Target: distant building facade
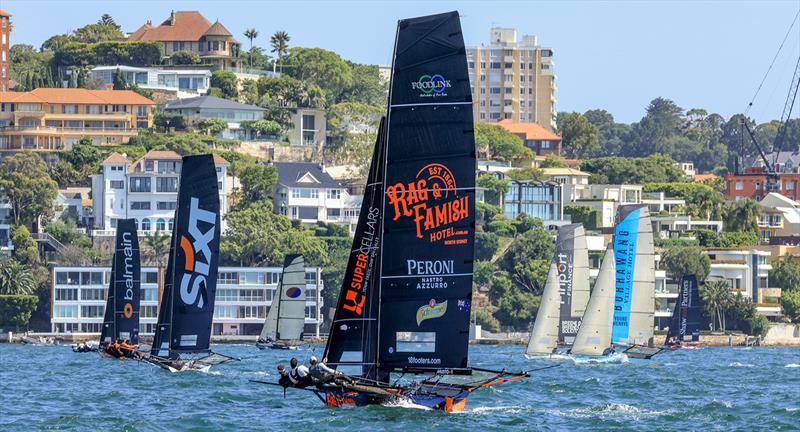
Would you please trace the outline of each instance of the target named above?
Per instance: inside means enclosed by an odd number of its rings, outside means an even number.
[[[275,294],[282,270],[280,267],[220,267],[218,273],[212,335],[259,335]],[[103,321],[107,291],[110,281],[111,267],[65,267],[57,266],[52,269],[51,296],[51,330],[56,333],[100,333]],[[159,303],[162,293],[159,287],[163,286],[164,268],[141,266],[140,334],[152,335],[156,329]],[[322,322],[322,315],[317,313],[317,288],[321,294],[324,286],[316,268],[306,268],[306,331],[310,333]],[[319,309],[324,305],[320,299]]]
[[[768,193],[759,203],[761,210],[758,222],[761,242],[765,244],[800,244],[800,203],[777,193]]]
[[[766,174],[758,172],[746,172],[738,174],[727,173],[724,178],[725,194],[728,198],[737,200],[745,198],[760,200],[770,193],[775,192],[794,200],[800,199],[800,192],[797,191],[800,187],[800,173],[779,173],[777,182],[769,181]]]
[[[474,116],[476,121],[491,122],[507,119],[517,122],[536,123],[551,131],[555,130],[556,105],[556,89],[553,56],[553,50],[539,46],[535,36],[525,35],[518,42],[516,29],[508,28],[492,28],[490,32],[490,45],[467,48],[467,56],[469,75],[472,88]]]
[[[565,223],[563,211],[564,201],[564,189],[562,185],[556,182],[531,180],[521,181],[509,179],[509,186],[508,191],[503,198],[503,206],[505,218],[514,219],[520,214],[524,213],[529,216],[539,218],[547,225],[557,225]]]
[[[0,151],[17,151],[21,150],[54,151],[68,150],[82,138],[89,137],[95,145],[117,145],[126,143],[142,129],[152,126],[155,102],[131,90],[93,90],[70,88],[38,88],[28,92],[0,92]]]
[[[223,138],[245,139],[246,131],[241,127],[241,123],[247,121],[256,121],[263,118],[263,113],[267,110],[263,108],[213,96],[204,95],[196,97],[184,99],[169,103],[164,107],[165,111],[178,113],[187,117],[189,121],[196,123],[205,119],[218,118],[227,121],[228,129],[221,134]]]
[[[94,219],[93,235],[106,236],[115,235],[118,219],[134,218],[140,235],[146,235],[158,230],[169,233],[173,228],[182,162],[181,156],[172,151],[150,151],[139,159],[132,162],[119,153],[113,153],[101,163],[101,173],[92,176],[92,204]],[[225,216],[228,209],[228,186],[226,181],[228,162],[215,154],[215,161],[219,191],[222,231],[226,228]]]
[[[556,134],[536,123],[530,123],[518,122],[506,119],[498,122],[498,124],[513,134],[518,136],[524,141],[524,145],[533,151],[536,156],[543,156],[551,155],[561,156],[562,138]]]
[[[165,57],[169,57],[175,53],[183,51],[191,52],[199,55],[203,64],[210,64],[217,69],[226,69],[237,66],[237,62],[235,54],[240,44],[226,28],[218,21],[212,24],[203,15],[196,11],[172,11],[169,18],[156,27],[149,21],[143,25],[129,36],[128,41],[154,41],[162,43]]]
[[[0,92],[5,92],[10,90],[10,55],[9,50],[11,45],[10,38],[13,27],[10,21],[12,15],[6,11],[0,10]]]
[[[348,190],[348,185],[333,179],[321,164],[309,163],[275,162],[275,166],[279,176],[274,198],[274,204],[275,212],[305,223],[313,223],[320,222],[344,224],[349,225],[352,232],[357,222],[360,211],[362,196],[351,196]]]
[[[778,316],[782,313],[780,305],[774,304],[764,304],[768,297],[779,298],[782,290],[778,287],[771,287],[769,283],[769,272],[773,266],[767,261],[772,252],[756,249],[733,249],[711,248],[704,252],[711,259],[710,270],[707,280],[721,279],[727,282],[731,290],[735,293],[751,299],[756,304],[758,313],[769,316]]]
[[[127,83],[134,84],[143,89],[162,91],[174,93],[176,98],[181,98],[193,97],[207,93],[210,84],[211,72],[206,69],[170,69],[148,68],[119,65],[115,66],[99,66],[91,69],[91,77],[108,86],[113,84],[118,69],[123,75]]]

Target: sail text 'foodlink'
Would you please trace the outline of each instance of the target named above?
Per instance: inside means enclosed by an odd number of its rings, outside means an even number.
[[[123,277],[126,289],[124,299],[127,300],[132,300],[134,296],[133,263],[133,250],[131,238],[132,233],[128,232],[124,232],[122,236],[123,238],[123,252],[125,257],[124,262],[124,272]]]
[[[427,183],[425,179],[419,179],[406,185],[400,183],[387,187],[387,194],[390,203],[394,209],[393,220],[397,220],[402,216],[413,217],[416,227],[416,238],[423,238],[423,231],[427,232],[444,225],[452,224],[469,216],[469,196],[467,195],[433,206],[429,206],[428,201],[431,195],[435,198],[441,198],[444,192],[435,186],[430,192],[427,188]],[[437,239],[433,234],[430,241]]]

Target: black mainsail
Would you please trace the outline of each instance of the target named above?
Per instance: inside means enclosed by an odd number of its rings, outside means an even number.
[[[139,334],[140,299],[140,258],[135,219],[123,219],[118,221],[115,242],[115,250],[112,260],[112,267],[103,326],[100,339],[101,345],[105,345],[113,341],[126,340],[133,344],[138,344]]]
[[[700,334],[701,320],[702,313],[697,278],[693,275],[684,275],[681,281],[679,295],[670,322],[666,340],[666,345],[679,344],[683,342],[698,342]]]
[[[474,141],[472,99],[463,39],[458,12],[444,14],[401,20],[398,27],[390,89],[384,180],[386,194],[382,212],[381,244],[389,246],[380,250],[381,271],[378,357],[379,369],[383,371],[467,369],[474,249],[474,213],[476,152]]]
[[[378,132],[353,243],[324,354],[329,366],[353,376],[362,376],[373,380],[377,378],[377,320],[379,305],[379,263],[377,259],[380,239],[379,233],[383,198],[383,158],[385,145],[386,125],[385,118],[382,118]]]
[[[161,357],[177,358],[180,353],[195,353],[208,352],[209,348],[218,270],[220,231],[220,206],[216,171],[212,155],[183,156],[172,242],[157,326],[150,355]]]

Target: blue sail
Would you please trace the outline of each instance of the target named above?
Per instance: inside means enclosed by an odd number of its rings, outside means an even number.
[[[614,241],[614,254],[616,267],[615,282],[615,297],[612,336],[612,344],[618,344],[627,339],[630,333],[630,323],[634,275],[639,222],[639,209],[635,209],[622,216],[622,220],[615,226]]]

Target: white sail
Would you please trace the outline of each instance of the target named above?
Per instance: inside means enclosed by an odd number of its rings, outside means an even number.
[[[305,321],[306,295],[305,268],[303,255],[290,255],[286,257],[280,281],[275,293],[259,339],[263,341],[292,340],[301,340]]]
[[[655,294],[655,268],[653,236],[651,221],[648,209],[645,205],[640,210],[640,214],[636,255],[635,262],[633,289],[631,301],[631,308],[629,338],[629,344],[651,346],[654,333]]]
[[[570,354],[579,355],[596,356],[603,355],[604,351],[611,346],[611,339],[614,299],[614,282],[615,266],[613,249],[609,248],[604,255],[601,266],[577,335]]]
[[[551,354],[557,346],[559,331],[560,299],[559,286],[556,265],[555,263],[551,263],[541,301],[530,337],[527,349],[525,354],[534,355]]]
[[[579,317],[583,316],[588,302],[590,298],[589,273],[589,265],[587,241],[583,226],[578,226],[574,232],[574,253],[571,316],[575,317]]]

